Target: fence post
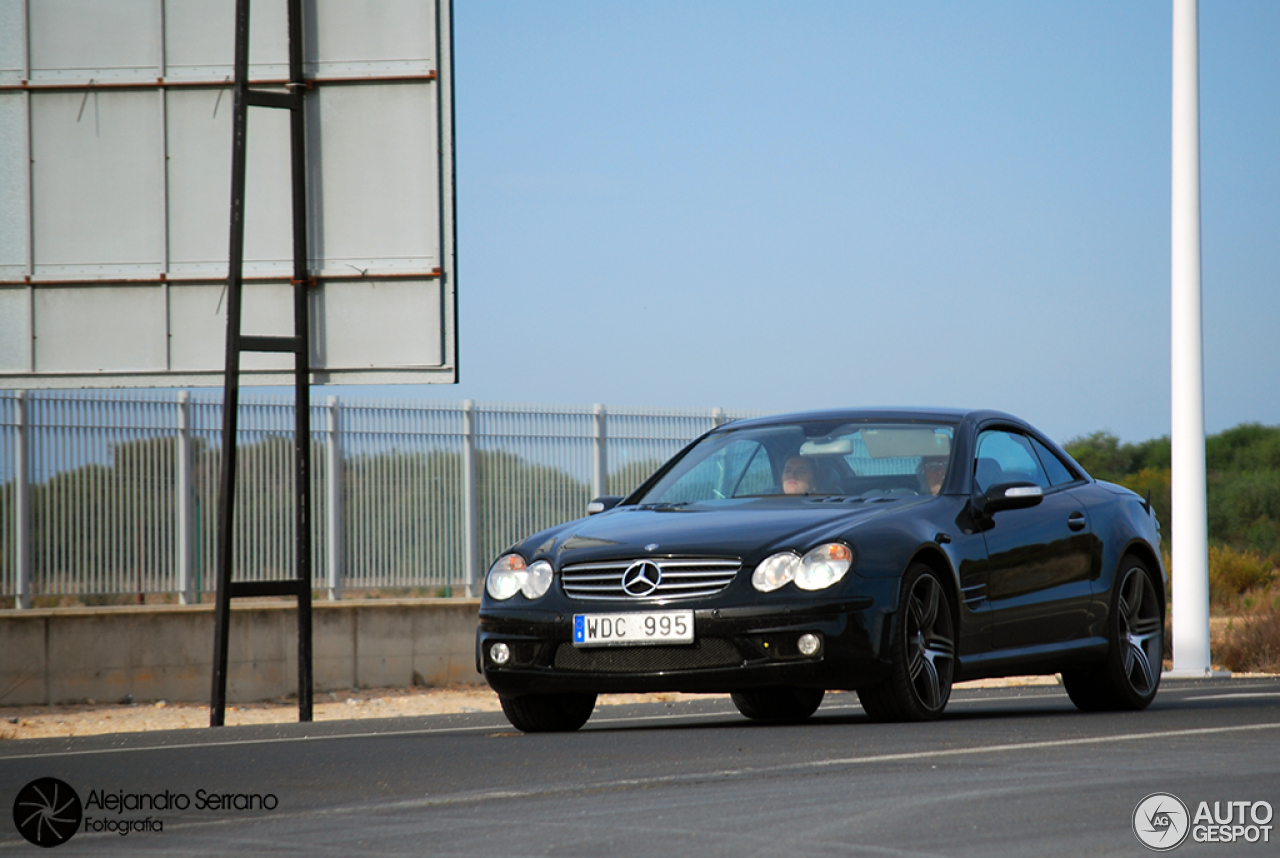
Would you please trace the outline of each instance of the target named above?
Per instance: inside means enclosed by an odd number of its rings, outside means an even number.
[[[466,549],[465,566],[465,595],[469,598],[476,597],[480,558],[478,515],[478,496],[476,454],[476,420],[474,400],[465,400],[463,404],[464,430],[464,514],[465,522],[464,537]]]
[[[15,416],[16,420],[14,452],[15,458],[14,507],[15,573],[15,608],[26,609],[31,607],[30,573],[31,569],[30,540],[30,525],[28,485],[29,481],[28,462],[29,426],[27,404],[27,391],[21,390],[15,393]]]
[[[184,390],[179,392],[177,401],[178,415],[178,428],[176,456],[176,473],[175,488],[177,504],[177,539],[178,587],[180,603],[185,605],[194,603],[194,561],[193,492],[191,466],[190,393]]]
[[[341,449],[340,420],[340,406],[338,397],[332,395],[326,400],[328,431],[326,442],[327,512],[327,561],[328,596],[330,600],[340,600],[345,557],[345,518],[343,484],[343,463]]]
[[[718,427],[722,425],[726,422],[723,410],[721,407],[714,407],[712,410],[712,417],[713,427]]]
[[[594,404],[593,409],[593,475],[592,498],[608,495],[607,474],[607,413],[604,404]]]

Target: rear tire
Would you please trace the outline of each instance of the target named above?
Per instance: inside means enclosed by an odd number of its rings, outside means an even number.
[[[867,714],[875,721],[924,721],[939,718],[948,702],[955,669],[955,621],[949,598],[939,576],[928,566],[918,563],[909,567],[903,578],[901,602],[896,631],[889,650],[891,665],[890,676],[875,686],[858,689],[859,698]]]
[[[1159,686],[1163,655],[1164,611],[1152,574],[1143,561],[1136,556],[1126,555],[1121,562],[1108,618],[1110,649],[1106,661],[1098,666],[1063,671],[1063,683],[1072,702],[1082,711],[1129,711],[1145,709],[1154,699]]]
[[[499,696],[503,712],[513,726],[525,733],[548,732],[572,732],[583,726],[592,714],[597,698],[596,693],[584,694],[567,694],[533,695],[518,697]]]
[[[786,723],[799,723],[809,718],[819,707],[825,695],[825,690],[796,687],[776,687],[731,693],[732,700],[742,715],[750,719]]]

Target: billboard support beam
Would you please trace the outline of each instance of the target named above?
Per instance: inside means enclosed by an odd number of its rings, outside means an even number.
[[[297,599],[299,721],[310,722],[313,716],[311,567],[312,563],[311,502],[309,288],[315,284],[308,267],[306,204],[305,123],[301,0],[288,0],[289,70],[287,94],[249,89],[249,0],[237,0],[229,266],[227,285],[227,325],[217,553],[217,585],[210,727],[225,724],[227,672],[231,598],[287,595]],[[295,360],[295,517],[295,578],[278,581],[231,582],[234,559],[234,512],[239,392],[240,357],[243,351],[293,352]],[[290,110],[294,336],[241,336],[246,169],[247,109],[251,106]]]

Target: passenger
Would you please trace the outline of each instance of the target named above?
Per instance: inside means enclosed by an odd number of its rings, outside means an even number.
[[[930,458],[922,460],[918,470],[922,485],[932,496],[940,493],[947,470],[947,460],[943,458]]]
[[[787,459],[784,465],[782,476],[783,493],[790,495],[807,494],[814,492],[816,480],[812,463],[803,457],[796,455]]]

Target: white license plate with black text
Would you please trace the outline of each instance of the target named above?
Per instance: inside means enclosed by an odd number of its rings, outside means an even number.
[[[600,646],[615,646],[645,644],[690,643],[694,642],[694,616],[691,610],[678,611],[640,612],[609,614],[580,614],[574,616],[573,641],[575,645]]]

